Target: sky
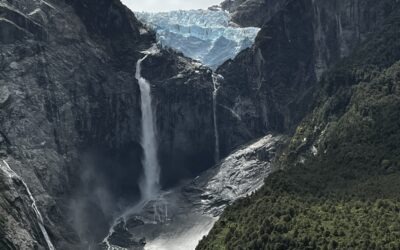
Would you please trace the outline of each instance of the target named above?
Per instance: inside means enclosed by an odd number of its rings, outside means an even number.
[[[136,11],[140,11],[157,12],[182,9],[205,9],[213,5],[221,3],[224,0],[122,0],[123,3],[128,6],[131,10]]]

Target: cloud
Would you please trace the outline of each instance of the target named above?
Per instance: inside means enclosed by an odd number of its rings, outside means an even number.
[[[122,0],[122,2],[134,11],[146,11],[157,12],[173,10],[184,9],[205,9],[213,5],[221,3],[224,0]]]

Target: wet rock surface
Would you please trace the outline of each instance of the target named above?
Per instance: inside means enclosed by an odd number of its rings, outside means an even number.
[[[35,217],[35,214],[31,206],[31,202],[25,188],[20,180],[9,175],[5,161],[0,160],[0,235],[1,239],[0,244],[0,249],[46,249],[47,245],[42,235],[37,221]]]
[[[138,198],[138,179],[142,171],[140,137],[140,93],[135,78],[135,67],[137,60],[144,56],[140,53],[156,42],[154,34],[143,26],[128,9],[118,1],[69,0],[63,1],[16,0],[12,1],[0,1],[1,25],[0,46],[0,156],[7,159],[12,167],[25,181],[32,191],[54,243],[58,249],[87,249],[88,243],[101,241],[107,233],[110,220],[123,207]],[[189,60],[173,52],[164,51],[156,58],[149,58],[146,70],[158,79],[151,77],[157,114],[161,158],[172,155],[164,166],[166,185],[184,176],[191,176],[212,165],[213,160],[200,162],[195,167],[185,163],[210,158],[213,153],[212,105],[207,102],[212,99],[212,84],[211,75],[207,69],[196,66]],[[18,208],[11,203],[1,202],[5,209],[0,214],[0,221],[4,222],[4,229],[16,224],[8,216],[8,211]],[[42,236],[34,232],[35,222],[32,218],[32,224],[20,226],[28,230],[31,242],[43,242]],[[21,245],[21,239],[10,237],[5,250]],[[169,175],[176,170],[183,175]]]
[[[279,151],[285,143],[285,136],[281,135],[268,135],[263,138],[255,141],[235,151],[223,160],[215,167],[214,167],[195,179],[192,183],[183,189],[196,208],[200,208],[204,213],[216,216],[220,215],[225,207],[237,199],[253,192],[262,186],[266,177],[273,171],[272,163]]]
[[[149,58],[143,62],[143,67],[142,74],[152,85],[152,91],[156,115],[158,130],[159,160],[161,164],[161,179],[166,187],[175,185],[183,178],[193,177],[197,175],[214,164],[213,156],[214,150],[214,138],[212,104],[212,94],[213,90],[212,75],[210,69],[171,50],[167,50]]]
[[[286,141],[285,136],[279,135],[267,135],[267,136],[237,150],[223,160],[213,168],[205,172],[193,180],[187,182],[179,187],[162,193],[157,199],[139,204],[126,212],[123,220],[118,220],[109,239],[110,245],[129,249],[136,246],[139,242],[146,243],[143,249],[171,250],[181,250],[194,249],[200,239],[210,230],[214,223],[225,207],[241,197],[248,195],[262,186],[264,179],[271,173],[273,160]],[[135,239],[134,243],[126,244],[128,239]]]
[[[135,78],[135,66],[142,53],[156,42],[155,34],[138,21],[132,13],[117,0],[66,0],[62,1],[24,0],[1,0],[0,8],[0,155],[27,184],[33,193],[51,239],[58,249],[85,249],[103,239],[113,218],[126,207],[138,200],[138,180],[142,173],[140,137],[140,93]],[[394,1],[327,1],[296,0],[268,1],[238,1],[225,8],[231,10],[235,22],[243,26],[260,26],[261,30],[254,45],[220,67],[217,73],[222,75],[217,98],[217,128],[220,138],[221,156],[227,156],[236,148],[270,132],[290,133],[309,110],[317,81],[324,71],[351,51],[355,45],[366,38],[373,27],[379,24],[386,11]],[[213,107],[213,84],[211,71],[178,53],[163,49],[159,54],[147,58],[143,63],[143,74],[151,83],[159,140],[159,156],[163,171],[163,187],[171,187],[179,180],[196,176],[214,164],[215,141]],[[189,238],[192,246],[198,235],[207,231],[222,208],[241,195],[250,192],[262,182],[261,176],[269,173],[270,155],[257,147],[250,152],[244,151],[237,156],[225,159],[220,166],[206,173],[191,183],[164,194],[157,202],[149,203],[138,215],[138,221],[129,219],[127,224],[115,232],[125,235],[125,244],[139,244],[142,237],[147,236],[147,247],[163,244],[170,238]],[[0,177],[0,245],[5,249],[45,247],[43,235],[39,233],[37,224],[20,184]],[[165,216],[165,201],[175,201],[174,209]],[[249,187],[240,181],[244,178],[255,178],[253,183]],[[240,168],[240,174],[231,171],[236,167]],[[189,217],[193,210],[195,216]]]
[[[261,25],[261,29],[252,48],[242,52],[233,60],[229,60],[218,69],[217,73],[223,75],[225,80],[221,82],[218,99],[220,105],[218,120],[221,142],[221,152],[225,154],[250,139],[259,137],[271,130],[290,134],[309,111],[313,104],[314,94],[319,87],[318,81],[323,73],[340,59],[347,56],[358,44],[366,39],[372,30],[381,23],[395,1],[391,0],[385,1],[313,1],[309,0],[295,1],[291,0],[273,1],[253,0],[255,1],[225,1],[222,6],[232,13],[234,21],[245,26],[249,16],[262,16],[264,20],[250,25]],[[258,5],[268,7],[269,11],[258,12],[262,7],[252,8]],[[227,123],[229,119],[231,124]]]

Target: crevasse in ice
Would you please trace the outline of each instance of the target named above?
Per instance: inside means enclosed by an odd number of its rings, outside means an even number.
[[[141,12],[135,13],[139,20],[148,25],[156,31],[159,42],[164,46],[169,47],[182,52],[184,55],[197,60],[210,67],[215,69],[227,60],[233,58],[241,51],[252,46],[259,29],[254,27],[246,28],[242,28],[230,22],[230,18],[229,13],[221,10],[179,10],[170,12],[154,13]]]

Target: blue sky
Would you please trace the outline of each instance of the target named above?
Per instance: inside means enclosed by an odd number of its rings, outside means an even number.
[[[210,6],[221,3],[224,0],[120,0],[127,6],[134,11],[149,11],[154,12],[174,10],[181,9],[197,9],[201,8],[204,9]]]

